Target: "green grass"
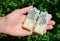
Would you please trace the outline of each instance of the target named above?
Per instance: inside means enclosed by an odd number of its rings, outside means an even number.
[[[53,29],[48,31],[45,35],[42,36],[37,34],[38,35],[34,35],[23,37],[16,37],[3,34],[0,34],[0,39],[8,41],[14,41],[14,40],[18,41],[22,40],[20,41],[56,41],[60,40],[60,0],[0,0],[0,16],[5,16],[14,10],[20,8],[18,9],[32,5],[35,7],[37,7],[39,10],[44,11],[48,11],[51,15],[52,13],[53,18],[51,19],[54,20],[56,23]]]

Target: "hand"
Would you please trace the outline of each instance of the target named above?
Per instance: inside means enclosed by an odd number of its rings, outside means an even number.
[[[19,9],[17,9],[11,13],[6,16],[5,15],[6,21],[6,27],[4,31],[2,32],[9,35],[18,36],[23,36],[32,35],[33,31],[29,31],[25,29],[22,28],[24,22],[26,17],[27,16],[23,14],[25,14],[32,8],[34,7],[30,6],[25,8]],[[55,24],[55,22],[51,20],[51,22],[50,20],[46,28],[47,30],[52,29],[54,24]]]

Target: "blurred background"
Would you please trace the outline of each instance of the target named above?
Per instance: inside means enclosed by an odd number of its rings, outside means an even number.
[[[15,41],[13,40],[18,41],[60,41],[60,0],[0,0],[0,16],[3,16],[1,17],[5,16],[16,9],[19,9],[30,6],[31,5],[32,5],[42,11],[48,11],[48,13],[52,14],[53,18],[51,19],[53,20],[57,23],[55,24],[53,29],[48,31],[47,33],[42,36],[38,34],[29,36],[22,37],[18,36],[20,37],[11,36],[3,34],[0,34],[0,41]]]

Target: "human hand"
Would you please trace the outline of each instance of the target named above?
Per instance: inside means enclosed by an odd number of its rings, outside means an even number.
[[[25,8],[19,9],[17,9],[11,13],[4,17],[7,19],[5,19],[6,21],[6,27],[4,31],[2,32],[9,35],[18,36],[23,36],[32,35],[33,33],[33,31],[29,31],[25,29],[21,28],[23,27],[24,20],[25,22],[26,15],[23,14],[25,14],[32,8],[34,7],[30,6]],[[48,30],[52,29],[54,24],[56,23],[52,20],[50,20],[46,28]]]

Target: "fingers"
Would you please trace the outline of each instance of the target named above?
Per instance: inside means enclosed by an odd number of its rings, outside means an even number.
[[[47,25],[46,30],[48,30],[53,29],[53,25]]]
[[[53,29],[53,25],[55,25],[55,21],[51,20],[51,22],[50,20],[46,28],[48,30]]]
[[[50,20],[48,24],[51,25],[55,25],[55,21],[51,20],[51,22]]]

